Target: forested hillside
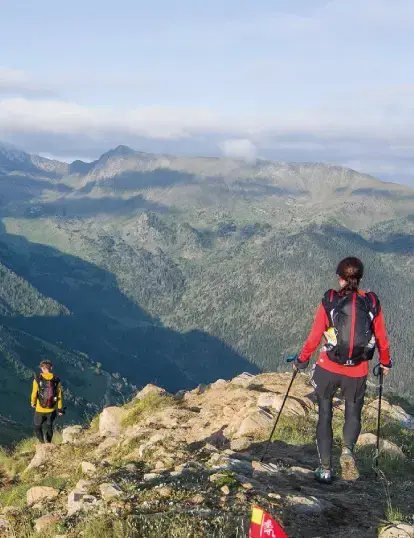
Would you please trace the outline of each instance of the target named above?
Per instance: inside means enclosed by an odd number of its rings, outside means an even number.
[[[4,202],[1,209],[4,227],[0,237],[0,257],[3,286],[0,301],[3,327],[16,346],[20,345],[38,358],[40,341],[64,350],[68,357],[86,356],[93,371],[98,363],[114,378],[110,399],[122,398],[132,385],[156,382],[171,390],[186,388],[221,377],[230,377],[241,371],[276,370],[284,368],[282,355],[299,350],[311,325],[313,314],[325,290],[335,284],[335,267],[339,259],[349,254],[360,256],[366,266],[365,288],[372,288],[380,295],[389,329],[393,355],[398,365],[387,383],[389,389],[409,397],[413,381],[412,362],[414,283],[414,192],[409,188],[381,182],[348,169],[323,165],[260,162],[250,165],[226,159],[191,159],[143,154],[121,146],[92,163],[77,162],[67,167],[30,158],[31,168],[14,173],[0,165],[0,186]],[[89,384],[98,386],[103,377],[95,374]],[[67,358],[62,368],[65,373],[72,359]],[[22,189],[13,189],[17,181]]]

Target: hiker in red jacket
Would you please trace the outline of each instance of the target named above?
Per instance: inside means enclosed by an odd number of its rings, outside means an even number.
[[[316,434],[320,465],[315,472],[316,480],[329,484],[332,479],[331,455],[333,438],[332,423],[332,408],[333,398],[339,387],[345,400],[345,420],[343,430],[343,445],[340,461],[343,480],[357,480],[359,475],[354,456],[354,448],[361,430],[361,415],[369,370],[369,362],[373,357],[376,347],[379,352],[380,364],[384,374],[388,374],[392,366],[384,318],[379,300],[375,293],[358,290],[364,269],[362,263],[358,258],[350,257],[340,261],[336,271],[338,278],[339,290],[328,290],[317,310],[311,331],[300,354],[294,364],[295,369],[305,369],[309,360],[324,336],[325,342],[313,371],[311,380],[316,392],[319,415]]]

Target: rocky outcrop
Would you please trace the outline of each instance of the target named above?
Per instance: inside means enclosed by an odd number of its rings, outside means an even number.
[[[144,537],[149,514],[157,514],[157,522],[166,517],[165,527],[158,534],[167,536],[174,517],[179,518],[173,529],[198,538],[213,535],[217,528],[223,529],[223,538],[233,537],[238,522],[243,521],[237,532],[244,537],[253,504],[259,504],[286,525],[290,537],[349,538],[372,538],[384,514],[382,486],[369,471],[361,469],[363,478],[351,487],[338,478],[328,488],[315,483],[313,470],[318,464],[317,452],[310,440],[316,416],[312,399],[312,390],[303,374],[298,375],[278,426],[285,434],[282,440],[270,443],[264,462],[260,460],[292,374],[262,374],[255,376],[244,374],[232,381],[223,380],[185,392],[182,398],[176,400],[154,385],[148,385],[138,397],[122,408],[108,407],[100,415],[98,432],[94,429],[70,429],[62,446],[53,447],[42,445],[37,448],[29,477],[34,483],[27,493],[26,516],[32,517],[31,525],[48,534],[58,520],[62,527],[70,529],[69,536],[81,536],[87,522],[106,520],[125,523],[127,529],[134,520]],[[382,439],[381,449],[399,456],[385,461],[410,468],[406,443],[400,448],[389,439]],[[361,463],[366,455],[365,446],[373,448],[376,438],[374,433],[362,433],[357,451]],[[403,524],[382,529],[381,538],[394,538],[393,532],[407,532]],[[394,484],[401,480],[400,496],[410,489],[410,476],[401,473]],[[9,529],[17,517],[8,517],[4,508],[0,516],[0,528]],[[49,477],[62,480],[61,493],[56,489],[41,485]],[[204,522],[201,531],[192,526],[202,518]],[[128,415],[128,421],[122,420],[135,406],[140,412]],[[402,439],[407,439],[412,433],[402,429]],[[225,535],[226,517],[233,518]],[[335,410],[336,418],[343,412],[339,404]],[[73,488],[81,470],[83,477]]]
[[[80,435],[82,432],[84,428],[80,425],[74,425],[63,429],[62,435],[63,439],[63,443],[76,443],[79,439]]]
[[[56,445],[45,443],[43,444],[38,444],[36,447],[36,451],[34,456],[27,468],[27,470],[34,469],[46,464],[51,460],[56,449]]]
[[[99,432],[102,437],[115,437],[121,434],[122,426],[122,420],[126,414],[125,410],[119,407],[106,407],[100,415],[99,420]]]

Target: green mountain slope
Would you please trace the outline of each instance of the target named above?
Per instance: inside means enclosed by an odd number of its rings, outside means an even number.
[[[229,377],[242,370],[281,369],[281,355],[299,349],[309,329],[314,311],[324,291],[335,284],[333,272],[339,258],[352,254],[362,257],[368,271],[363,285],[379,293],[389,328],[393,355],[398,365],[388,384],[395,391],[410,397],[413,330],[413,239],[414,191],[407,187],[383,182],[348,169],[328,165],[259,162],[251,165],[228,159],[188,158],[145,154],[120,146],[93,163],[76,162],[66,167],[45,163],[29,176],[37,181],[47,181],[47,188],[28,197],[15,198],[1,209],[5,229],[0,236],[0,261],[11,271],[66,311],[47,318],[42,314],[17,316],[5,308],[8,328],[88,354],[91,361],[137,385],[155,381],[171,390],[190,387],[220,377]],[[5,183],[13,176],[9,169],[3,178]]]

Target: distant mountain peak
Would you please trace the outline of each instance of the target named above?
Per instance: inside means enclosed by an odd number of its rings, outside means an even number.
[[[100,160],[103,159],[112,157],[117,156],[122,157],[126,157],[131,156],[136,154],[136,151],[129,147],[124,145],[118,145],[116,148],[112,149],[105,153],[100,157]]]

